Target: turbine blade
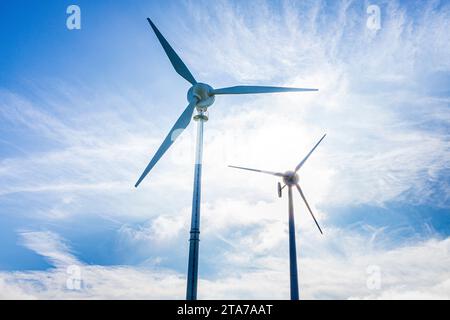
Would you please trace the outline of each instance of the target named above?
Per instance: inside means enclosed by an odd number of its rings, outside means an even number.
[[[158,161],[169,148],[175,140],[189,124],[191,120],[194,109],[196,105],[197,100],[193,100],[187,107],[178,119],[151,160],[134,186],[137,187],[150,171]]]
[[[197,82],[187,67],[181,59],[167,41],[157,28],[149,18],[147,18],[148,21],[153,30],[162,46],[165,52],[174,68],[176,72],[193,85],[197,83]]]
[[[283,173],[274,172],[261,170],[257,169],[246,168],[244,167],[233,166],[229,165],[228,167],[240,169],[251,171],[262,173],[269,174],[276,176],[278,176],[283,177]]]
[[[268,93],[291,92],[319,91],[318,89],[298,88],[276,87],[270,86],[233,86],[235,87],[230,87],[215,89],[211,93],[215,95],[222,94],[253,94]]]
[[[300,188],[299,184],[296,184],[296,186],[298,190],[308,209],[313,219],[319,230],[322,235],[323,233],[312,211],[303,193],[301,188]]]
[[[303,160],[299,163],[295,169],[295,172],[297,172],[303,165],[312,153],[324,138],[325,138],[326,134],[325,133],[322,137],[312,149]]]

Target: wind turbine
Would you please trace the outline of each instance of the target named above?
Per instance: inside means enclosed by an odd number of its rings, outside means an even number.
[[[139,185],[158,161],[169,148],[190,122],[195,109],[197,113],[193,118],[197,123],[197,131],[195,161],[194,181],[190,237],[186,300],[196,300],[197,296],[198,263],[199,245],[200,221],[201,182],[202,164],[203,132],[203,123],[208,120],[208,116],[207,109],[214,103],[216,95],[237,94],[254,94],[267,93],[317,91],[317,89],[276,87],[268,86],[237,86],[215,89],[208,84],[197,82],[187,67],[157,28],[151,20],[147,18],[150,25],[169,59],[175,71],[192,85],[187,92],[188,105],[181,115],[175,123],[136,183],[135,188]]]
[[[280,182],[278,182],[278,195],[281,199],[282,193],[282,189],[288,185],[289,217],[289,232],[290,274],[290,284],[291,300],[298,300],[299,298],[297,263],[296,249],[295,232],[295,227],[293,207],[292,187],[296,187],[306,205],[307,208],[319,230],[322,235],[323,233],[310,207],[298,182],[299,182],[298,171],[303,165],[322,140],[326,137],[326,133],[322,137],[301,162],[295,167],[294,171],[287,171],[283,173],[234,166],[230,166],[228,167],[263,173],[281,177],[284,183],[282,188]]]

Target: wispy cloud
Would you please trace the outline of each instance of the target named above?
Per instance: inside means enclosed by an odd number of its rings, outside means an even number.
[[[35,232],[29,231],[24,231],[20,233],[23,241],[23,245],[33,251],[46,258],[54,265],[58,267],[63,267],[78,263],[77,259],[73,255],[70,251],[69,247],[64,242],[62,238],[58,235],[52,232],[46,231],[40,231]]]

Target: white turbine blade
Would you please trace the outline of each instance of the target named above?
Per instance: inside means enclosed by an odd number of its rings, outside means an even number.
[[[323,233],[312,211],[303,193],[301,188],[300,188],[299,184],[296,184],[296,186],[298,190],[308,209],[313,219],[319,230],[322,235]]]
[[[233,166],[229,165],[228,167],[239,169],[251,171],[262,173],[268,174],[276,176],[283,177],[283,173],[282,173],[267,171],[256,169],[247,168],[243,167]]]
[[[169,148],[175,140],[188,125],[190,123],[194,109],[198,100],[194,99],[187,107],[178,119],[155,154],[134,186],[137,187],[150,171],[158,161]]]
[[[167,41],[157,28],[149,18],[147,18],[148,21],[164,50],[176,72],[193,85],[197,83],[197,82],[187,67],[181,59]]]
[[[303,160],[299,163],[295,169],[295,172],[297,172],[303,165],[312,153],[324,138],[325,138],[326,134],[325,133],[322,137],[312,149]]]
[[[215,95],[224,94],[254,94],[269,93],[292,92],[318,91],[318,89],[302,88],[290,88],[284,87],[262,86],[234,86],[230,87],[215,89],[211,93]]]

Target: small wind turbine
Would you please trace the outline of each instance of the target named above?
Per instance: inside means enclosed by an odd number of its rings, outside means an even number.
[[[305,203],[307,208],[319,230],[322,235],[323,233],[310,207],[298,182],[299,178],[297,172],[303,165],[322,140],[326,137],[326,133],[322,137],[306,156],[296,167],[294,171],[287,171],[284,173],[274,172],[261,170],[234,166],[229,166],[229,167],[257,172],[274,175],[282,178],[284,183],[283,188],[278,181],[278,195],[281,199],[282,193],[282,189],[288,185],[289,213],[289,241],[290,263],[290,282],[291,300],[298,300],[299,298],[297,263],[296,249],[295,232],[295,227],[293,207],[292,188],[294,186],[296,187]]]
[[[254,94],[267,93],[317,91],[317,89],[277,87],[261,86],[238,86],[215,89],[208,84],[197,82],[189,70],[181,59],[149,18],[146,18],[163,48],[171,63],[177,73],[192,85],[187,93],[187,99],[189,104],[175,123],[147,166],[135,185],[137,187],[190,122],[195,108],[198,112],[193,118],[197,123],[197,131],[193,198],[191,224],[187,284],[186,300],[195,300],[197,296],[198,261],[200,224],[201,182],[202,160],[203,136],[203,122],[208,121],[208,116],[207,109],[214,103],[216,95],[235,94]]]

